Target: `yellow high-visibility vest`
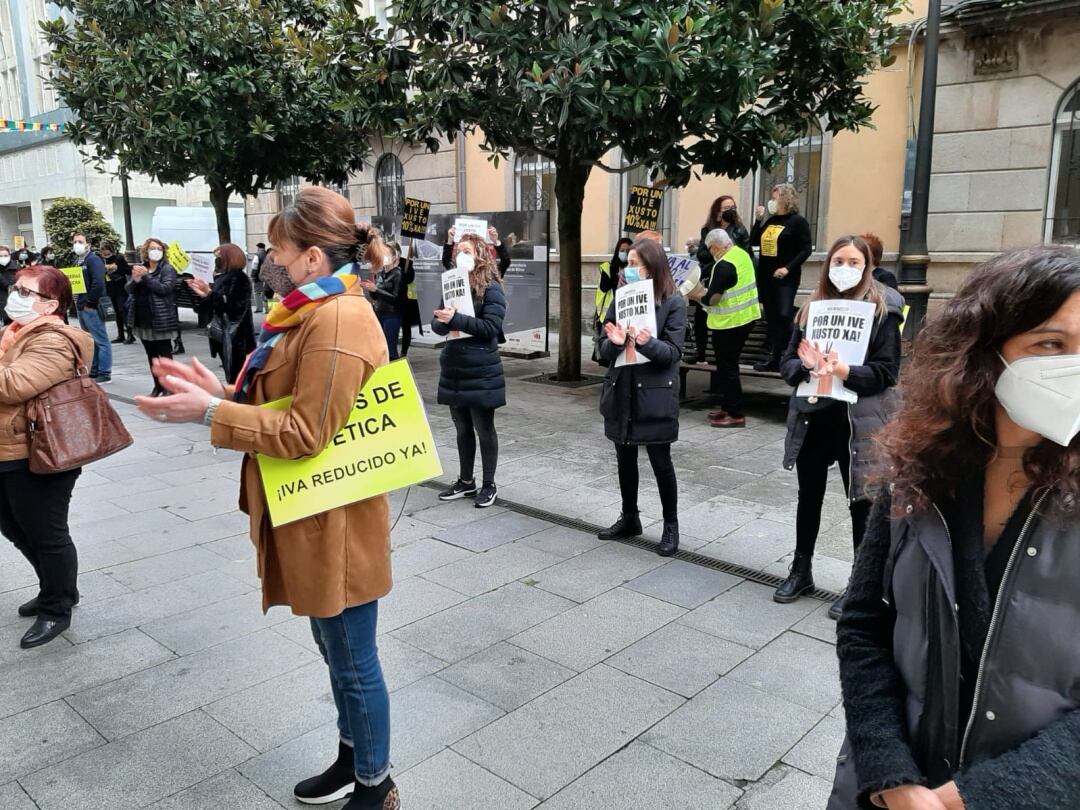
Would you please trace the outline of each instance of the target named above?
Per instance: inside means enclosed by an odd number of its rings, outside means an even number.
[[[759,319],[761,314],[758,297],[755,271],[751,255],[741,248],[734,246],[721,258],[735,266],[737,273],[737,280],[734,286],[723,293],[722,297],[716,305],[705,307],[708,314],[707,325],[710,330],[724,330],[740,327]]]
[[[598,285],[595,297],[595,312],[597,320],[601,322],[605,319],[612,302],[614,293],[614,284],[611,284],[612,290],[608,292],[603,292]],[[602,277],[606,276],[610,277],[610,262],[603,262],[598,266]]]

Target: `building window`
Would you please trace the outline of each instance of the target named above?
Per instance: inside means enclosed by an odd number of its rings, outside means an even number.
[[[350,199],[348,182],[341,183],[329,182],[325,182],[323,185],[330,190],[342,196],[346,199]]]
[[[823,134],[820,127],[814,126],[805,136],[789,144],[777,164],[769,171],[762,170],[757,173],[755,205],[765,205],[775,184],[791,183],[798,192],[800,214],[808,221],[815,243],[819,238],[819,224],[820,220]]]
[[[284,209],[294,204],[297,195],[300,188],[300,178],[297,176],[293,176],[278,183],[276,188],[280,196],[280,207]]]
[[[650,180],[648,168],[642,165],[631,169],[619,175],[620,190],[619,229],[620,235],[629,200],[631,186],[654,186],[654,181]],[[667,189],[662,200],[658,223],[658,229],[662,236],[664,247],[673,252],[679,252],[683,246],[674,246],[673,241],[675,232],[674,225],[674,193],[671,189]],[[624,157],[621,162],[624,167],[628,164]]]
[[[1045,241],[1080,245],[1080,80],[1064,94],[1055,119],[1055,133],[1051,166],[1045,235]]]
[[[515,161],[515,202],[516,210],[526,211],[555,210],[555,167],[550,159],[537,155],[518,155]]]
[[[395,222],[400,221],[403,212],[405,192],[405,182],[403,165],[397,156],[391,153],[386,153],[377,162],[375,172],[376,199],[378,216],[386,217]]]

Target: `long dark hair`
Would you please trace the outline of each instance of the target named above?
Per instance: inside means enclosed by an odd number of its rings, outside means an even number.
[[[822,266],[817,286],[806,304],[821,300],[844,299],[859,301],[867,301],[875,304],[877,318],[882,319],[888,314],[884,295],[881,285],[874,280],[872,273],[874,264],[870,247],[862,238],[852,235],[845,235],[838,238],[831,247]],[[859,285],[848,291],[841,293],[831,281],[828,271],[835,253],[846,246],[853,246],[863,255],[865,262],[863,277]],[[798,322],[802,328],[806,325],[810,308],[805,304],[799,312]]]
[[[656,305],[677,293],[677,289],[672,276],[668,259],[663,247],[655,240],[646,238],[638,240],[631,245],[630,251],[635,252],[648,271],[649,277],[653,280]]]
[[[722,220],[720,216],[722,206],[724,202],[730,200],[735,203],[734,197],[730,195],[722,195],[714,200],[710,208],[708,220],[705,225],[709,230],[716,228],[726,228],[732,225],[744,226],[736,204],[733,210],[735,211],[735,220],[731,223],[727,223]]]
[[[998,355],[1005,340],[1031,330],[1050,319],[1071,296],[1080,291],[1080,253],[1063,247],[1034,247],[1005,253],[975,268],[944,308],[925,326],[916,341],[914,355],[903,375],[904,404],[896,419],[879,433],[876,440],[889,469],[886,480],[894,484],[893,510],[902,515],[907,506],[924,512],[935,498],[955,496],[958,485],[974,471],[985,467],[996,447],[996,384],[1003,366]],[[1080,493],[1080,436],[1067,449],[1047,440],[1025,452],[1023,469],[1036,489],[1056,492],[1052,505],[1067,514],[1075,511]]]
[[[609,266],[614,274],[621,270],[626,263],[619,259],[620,248],[625,245],[628,252],[634,241],[628,237],[621,237],[616,243]]]

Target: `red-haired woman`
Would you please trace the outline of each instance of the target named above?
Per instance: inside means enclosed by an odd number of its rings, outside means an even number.
[[[85,332],[68,328],[64,316],[73,304],[71,285],[66,276],[54,267],[38,265],[21,270],[10,288],[5,310],[12,323],[0,335],[0,530],[28,560],[38,577],[38,594],[18,608],[20,616],[37,618],[22,638],[21,646],[28,649],[50,642],[70,626],[71,609],[78,601],[77,579],[78,557],[68,529],[68,512],[73,489],[81,470],[45,475],[31,473],[28,462],[29,449],[27,403],[54,386],[71,378],[76,367],[86,367],[94,354],[94,340]]]
[[[1080,440],[1080,255],[1068,248],[1034,248],[1004,254],[977,268],[920,335],[905,377],[903,408],[878,438],[890,486],[875,506],[855,567],[837,632],[848,739],[842,753],[830,810],[872,806],[924,810],[1074,810],[1080,806],[1080,650],[1075,638],[1080,619]]]
[[[188,287],[201,299],[200,310],[210,316],[209,332],[211,355],[220,357],[228,384],[235,382],[248,355],[256,346],[251,304],[252,298],[252,284],[246,272],[247,257],[242,248],[234,244],[221,244],[214,252],[216,274],[212,286],[203,281],[194,278],[186,280]]]

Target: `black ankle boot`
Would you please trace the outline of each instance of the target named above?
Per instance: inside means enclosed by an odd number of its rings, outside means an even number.
[[[660,543],[657,549],[657,553],[661,556],[666,557],[672,556],[677,552],[679,544],[679,531],[677,519],[672,521],[664,521],[663,530]]]
[[[597,537],[602,540],[615,540],[632,538],[641,534],[642,527],[638,513],[621,513],[618,519],[613,525],[606,529],[599,531]]]
[[[815,588],[812,571],[812,559],[810,555],[796,553],[790,567],[788,577],[776,590],[773,596],[774,601],[781,603],[790,603],[796,601],[801,595]]]
[[[352,799],[340,810],[400,810],[401,804],[397,787],[391,778],[387,777],[380,785],[373,787],[368,787],[355,783]]]
[[[353,795],[355,784],[354,756],[352,747],[340,742],[337,760],[322,774],[302,781],[295,786],[294,795],[297,800],[306,804],[327,804]]]

